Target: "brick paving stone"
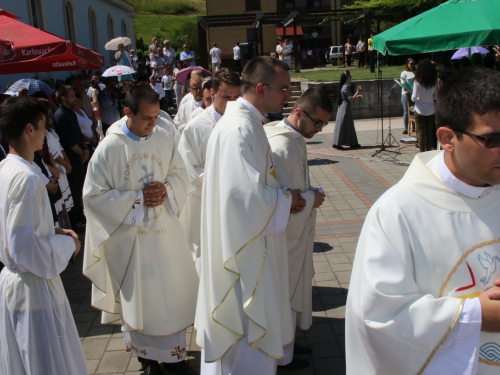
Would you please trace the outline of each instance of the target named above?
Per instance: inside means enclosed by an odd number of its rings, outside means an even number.
[[[124,352],[119,352],[105,352],[104,353],[95,373],[98,374],[102,374],[116,372],[120,372],[122,373],[126,371],[131,357],[130,355]]]

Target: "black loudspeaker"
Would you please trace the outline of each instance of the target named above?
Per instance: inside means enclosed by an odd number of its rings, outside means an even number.
[[[246,64],[247,63],[252,59],[257,56],[258,56],[257,51],[257,46],[255,42],[250,42],[248,43],[240,43],[241,60],[242,68],[243,69]]]

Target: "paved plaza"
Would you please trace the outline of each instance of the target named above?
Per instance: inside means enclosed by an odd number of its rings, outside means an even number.
[[[387,127],[391,123],[394,136],[401,145],[387,148],[392,151],[400,150],[400,154],[385,151],[373,157],[374,152],[379,150],[382,139],[379,120],[355,120],[360,149],[337,150],[332,148],[333,122],[308,142],[309,162],[312,185],[322,187],[326,194],[325,202],[318,211],[314,254],[313,309],[314,323],[308,332],[297,332],[297,342],[311,346],[314,353],[302,357],[311,361],[311,366],[305,369],[290,371],[278,371],[278,374],[303,375],[345,375],[345,361],[344,330],[345,306],[356,245],[367,212],[380,195],[401,179],[412,159],[418,151],[413,144],[402,144],[402,118],[393,118],[384,120],[384,140],[387,136]],[[100,325],[100,312],[90,307],[91,283],[81,273],[83,257],[79,256],[75,265],[69,267],[61,276],[64,283],[81,339],[90,374],[142,374],[137,359],[126,354],[120,326]],[[187,333],[188,363],[199,372],[200,349],[195,343],[192,326]]]

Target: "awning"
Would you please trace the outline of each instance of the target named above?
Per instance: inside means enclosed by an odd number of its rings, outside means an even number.
[[[283,27],[276,28],[276,35],[279,36],[293,36],[294,34],[294,27],[292,26],[288,26],[290,27],[282,28]],[[296,27],[297,31],[297,35],[303,35],[303,31],[301,26],[298,26]],[[285,33],[283,33],[283,31],[285,28]]]
[[[0,9],[0,74],[9,74],[35,72],[39,72],[98,69],[104,67],[104,59],[102,55],[52,34],[15,20],[16,16]]]

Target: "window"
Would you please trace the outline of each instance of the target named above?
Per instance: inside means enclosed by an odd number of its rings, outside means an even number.
[[[114,23],[113,19],[111,15],[108,15],[108,34],[109,40],[113,39],[114,37]]]
[[[127,25],[125,21],[126,20],[122,20],[122,36],[127,37],[128,37],[127,29]]]
[[[90,9],[89,23],[90,39],[91,45],[91,49],[97,52],[99,51],[98,33],[97,28],[97,24],[96,15],[94,9]]]
[[[256,11],[261,10],[261,5],[260,0],[245,0],[246,10],[247,11]]]
[[[68,0],[65,4],[65,17],[66,39],[71,41],[76,42],[76,37],[75,30],[73,9],[72,5]]]
[[[42,8],[40,2],[40,0],[30,0],[31,16],[32,25],[36,28],[43,29],[43,25]]]

